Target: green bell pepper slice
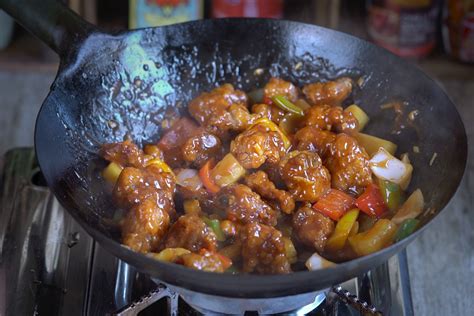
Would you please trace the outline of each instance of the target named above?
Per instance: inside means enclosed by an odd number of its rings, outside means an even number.
[[[304,116],[304,111],[299,107],[294,104],[281,95],[276,95],[271,98],[274,104],[276,105],[283,110],[293,113],[299,116]]]
[[[403,221],[398,230],[395,237],[395,241],[397,242],[407,237],[411,234],[417,229],[418,225],[421,221],[417,219],[405,219],[407,220]]]
[[[379,185],[380,191],[385,202],[387,206],[391,212],[395,212],[399,208],[402,203],[404,195],[403,192],[398,184],[385,180],[379,179]]]
[[[212,229],[216,236],[216,239],[219,241],[225,241],[226,239],[226,237],[221,227],[220,226],[220,221],[217,219],[210,219],[206,217],[203,217],[203,220],[206,224],[208,226]]]

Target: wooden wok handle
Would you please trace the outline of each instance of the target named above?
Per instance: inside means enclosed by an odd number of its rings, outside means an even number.
[[[75,49],[94,30],[94,26],[87,22],[63,4],[57,0],[0,0],[0,8],[4,10],[21,24],[25,28],[44,42],[63,58]]]

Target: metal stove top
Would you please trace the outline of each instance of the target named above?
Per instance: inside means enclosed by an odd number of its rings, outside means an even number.
[[[9,151],[3,158],[0,189],[0,315],[138,315],[189,315],[213,314],[207,309],[208,304],[204,297],[197,296],[198,304],[207,307],[196,311],[171,289],[162,284],[158,284],[146,276],[107,252],[91,239],[87,234],[60,205],[44,184],[35,161],[33,148],[20,148]],[[347,281],[330,291],[315,293],[310,301],[282,315],[361,315],[369,313],[368,308],[362,308],[359,299],[371,304],[384,315],[413,316],[406,252],[402,252],[384,264],[357,278]],[[253,307],[245,315],[258,314]],[[180,292],[186,298],[189,293]],[[283,301],[291,298],[277,299]],[[348,290],[353,296],[343,290]]]

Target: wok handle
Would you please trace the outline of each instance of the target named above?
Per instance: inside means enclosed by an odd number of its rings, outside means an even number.
[[[95,28],[95,27],[84,20],[65,5],[57,0],[0,0],[0,8],[4,10],[26,29],[48,45],[51,48],[62,58],[77,47]]]

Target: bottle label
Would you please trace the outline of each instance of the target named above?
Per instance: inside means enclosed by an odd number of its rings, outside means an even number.
[[[410,7],[399,6],[389,2],[388,4],[383,2],[381,4],[376,2],[369,7],[368,31],[373,40],[378,44],[399,55],[407,57],[420,57],[429,53],[435,45],[436,35],[436,21],[439,9],[435,2],[421,7],[412,6]]]
[[[129,28],[136,28],[149,27],[166,25],[184,22],[200,19],[203,17],[203,4],[202,0],[130,0],[130,19]]]
[[[459,52],[459,58],[464,61],[469,62],[474,62],[474,12],[466,15],[463,20],[461,24],[461,36]]]

